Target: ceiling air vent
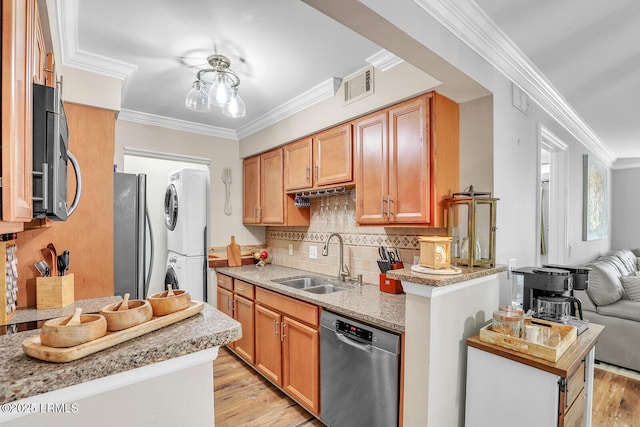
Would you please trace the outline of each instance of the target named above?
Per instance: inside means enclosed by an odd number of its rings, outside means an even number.
[[[345,78],[344,83],[345,104],[351,103],[374,93],[373,74],[373,67],[369,67],[355,75]]]

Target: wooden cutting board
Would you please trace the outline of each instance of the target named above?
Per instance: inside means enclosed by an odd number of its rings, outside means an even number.
[[[235,240],[235,236],[231,236],[231,243],[227,247],[227,252],[228,264],[230,267],[237,266],[241,266],[242,264],[240,246],[236,244]]]
[[[41,345],[40,334],[26,339],[22,343],[23,351],[28,355],[35,358],[46,361],[59,363],[63,363],[79,359],[96,352],[156,330],[192,316],[203,310],[204,302],[192,301],[190,307],[164,316],[154,317],[150,320],[139,325],[130,328],[115,332],[109,332],[104,336],[95,340],[75,346],[66,348],[57,348]]]

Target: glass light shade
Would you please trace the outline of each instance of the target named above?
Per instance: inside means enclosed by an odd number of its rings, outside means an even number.
[[[235,118],[240,118],[245,116],[246,112],[245,104],[244,102],[238,93],[237,88],[234,88],[234,91],[229,103],[224,107],[222,109],[223,114],[230,117]]]
[[[186,98],[185,103],[186,107],[191,110],[199,112],[207,112],[211,110],[210,100],[206,86],[203,82],[199,81],[195,81],[192,88],[189,92]]]
[[[229,82],[224,73],[216,72],[210,87],[209,92],[210,103],[214,105],[220,106],[224,106],[228,104],[233,94],[233,90]]]

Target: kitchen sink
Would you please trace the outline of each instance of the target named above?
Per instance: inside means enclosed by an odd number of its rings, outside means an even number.
[[[286,286],[317,294],[325,294],[345,290],[345,288],[336,286],[329,283],[326,279],[315,277],[300,277],[298,278],[288,279],[276,282]]]
[[[302,289],[303,290],[307,292],[318,294],[326,294],[345,290],[346,288],[339,287],[331,284],[322,284],[324,285],[320,285]]]
[[[325,285],[329,282],[325,279],[314,277],[298,277],[300,278],[289,279],[281,281],[276,281],[279,283],[286,286],[298,289],[303,289],[312,287],[320,285]]]

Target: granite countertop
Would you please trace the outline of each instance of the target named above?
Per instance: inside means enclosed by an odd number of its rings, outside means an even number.
[[[98,313],[102,307],[123,300],[120,296],[105,297],[82,300],[78,300],[64,308],[50,309],[22,308],[17,310],[12,318],[8,320],[7,324],[13,324],[43,320],[66,316],[74,314],[76,306],[82,308],[83,313]]]
[[[24,339],[39,334],[38,330],[0,336],[0,358],[3,362],[0,366],[0,404],[10,402],[127,371],[136,368],[171,359],[229,343],[241,338],[241,324],[209,305],[205,304],[201,312],[184,320],[74,361],[66,363],[54,363],[41,361],[30,357],[23,353],[21,344]]]
[[[403,281],[430,286],[438,287],[449,286],[461,282],[479,278],[507,271],[507,266],[501,265],[497,265],[493,267],[461,267],[461,274],[449,275],[427,274],[414,272],[409,268],[395,270],[391,270],[386,273],[387,277]]]
[[[318,305],[333,312],[366,322],[375,326],[398,332],[404,331],[405,315],[405,295],[381,292],[378,285],[363,283],[362,287],[352,282],[341,282],[335,277],[277,265],[269,264],[259,269],[254,265],[248,265],[236,267],[226,267],[216,268],[217,272],[233,277],[266,289],[304,301]],[[274,281],[303,276],[308,276],[325,278],[329,282],[338,286],[348,288],[347,290],[325,294],[315,294],[283,285]]]

